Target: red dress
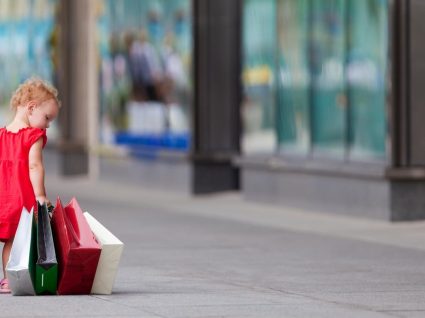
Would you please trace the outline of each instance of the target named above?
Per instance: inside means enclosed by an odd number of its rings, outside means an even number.
[[[16,133],[8,131],[4,128],[0,128],[0,241],[6,241],[14,236],[17,228],[23,207],[29,211],[35,206],[36,200],[29,174],[29,151],[31,147],[39,138],[43,138],[43,148],[47,141],[46,131],[38,128],[27,127],[21,129]]]

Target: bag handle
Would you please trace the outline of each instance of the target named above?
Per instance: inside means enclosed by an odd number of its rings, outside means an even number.
[[[66,214],[64,214],[64,217],[66,226],[68,233],[68,237],[70,241],[71,245],[76,244],[78,247],[80,244],[80,238],[77,234],[72,223]]]
[[[73,198],[69,204],[64,208],[64,216],[66,223],[67,228],[69,229],[69,234],[72,238],[72,242],[75,242],[78,246],[81,245],[80,240],[81,242],[80,231],[80,230],[78,226],[78,219],[77,215],[78,211],[76,210],[80,209],[74,198]]]
[[[59,226],[61,231],[64,231],[68,240],[67,245],[79,244],[79,240],[78,239],[75,235],[75,233],[72,233],[73,229],[70,225],[65,214],[65,209],[62,204],[59,197],[58,196],[56,204],[55,211],[53,214],[53,221],[58,223],[58,227]]]

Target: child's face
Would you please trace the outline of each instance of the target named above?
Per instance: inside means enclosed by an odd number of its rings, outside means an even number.
[[[50,123],[57,117],[59,111],[59,107],[54,99],[50,99],[38,105],[29,105],[28,108],[29,113],[28,116],[29,122],[31,127],[37,127],[35,128],[45,129],[49,128]]]

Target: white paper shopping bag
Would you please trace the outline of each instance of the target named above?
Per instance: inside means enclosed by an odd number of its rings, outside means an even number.
[[[83,212],[92,231],[101,247],[101,253],[93,284],[91,292],[93,294],[111,294],[121,256],[124,246],[124,244],[107,229],[103,225],[87,212]]]
[[[36,244],[36,232],[33,214],[33,208],[30,213],[24,208],[23,208],[18,226],[13,243],[6,269],[7,276],[9,281],[9,286],[13,295],[35,295],[34,284],[33,286],[36,254],[35,252]]]

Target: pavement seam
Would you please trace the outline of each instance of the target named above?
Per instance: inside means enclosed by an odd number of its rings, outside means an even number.
[[[340,306],[344,308],[353,309],[357,309],[378,313],[382,313],[382,311],[380,310],[376,310],[368,306],[343,302],[334,301],[325,299],[319,297],[306,294],[300,294],[295,292],[283,291],[279,289],[271,287],[267,289],[273,290],[277,292],[285,294],[294,295],[305,298],[329,304],[332,304]],[[390,313],[385,312],[386,315],[387,313],[390,317],[394,317],[401,318],[401,316],[389,314]]]
[[[306,294],[303,294],[295,292],[281,290],[276,288],[268,287],[247,285],[242,283],[230,282],[226,280],[220,279],[215,279],[212,281],[223,283],[230,286],[234,286],[239,287],[246,290],[256,292],[270,292],[287,295],[294,296],[319,302],[329,304],[340,306],[344,308],[362,310],[370,312],[380,313],[384,313],[390,317],[403,318],[390,312],[385,312],[380,310],[376,310],[372,308],[367,306],[329,300]],[[207,276],[199,275],[192,275],[195,277],[203,279],[208,279]],[[272,301],[274,305],[284,306],[286,305],[278,302]],[[261,305],[260,303],[255,305]]]
[[[153,312],[150,312],[146,310],[139,307],[129,305],[120,303],[112,300],[106,299],[101,296],[93,295],[89,295],[92,297],[106,302],[113,303],[113,304],[129,308],[134,309],[135,309],[144,313],[151,314],[159,317],[160,318],[168,318],[170,317],[163,316]]]
[[[241,287],[254,291],[271,291],[276,292],[280,294],[295,296],[312,300],[340,306],[351,309],[359,309],[374,312],[382,312],[363,305],[359,305],[341,302],[332,301],[313,296],[307,294],[303,294],[295,292],[281,290],[276,288],[267,287],[247,286],[243,284],[239,283],[227,283],[230,285]],[[391,315],[391,317],[395,317],[399,318],[401,316]],[[275,303],[279,305],[283,304]]]

